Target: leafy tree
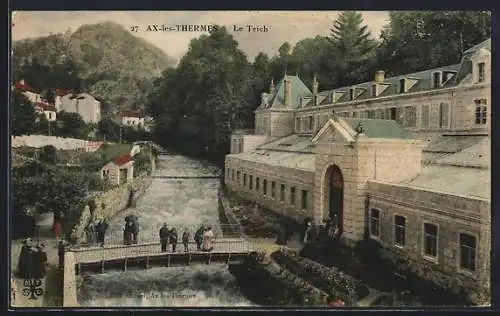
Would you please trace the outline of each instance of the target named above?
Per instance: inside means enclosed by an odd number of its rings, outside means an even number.
[[[41,113],[36,115],[35,126],[35,131],[37,134],[48,135],[52,133],[51,129],[56,127],[54,126],[50,126],[51,122],[49,122],[45,114]]]
[[[14,91],[12,95],[12,134],[17,136],[20,135],[27,135],[31,134],[34,130],[34,125],[36,117],[35,111],[33,106],[27,98],[18,91]]]
[[[491,36],[491,13],[483,11],[396,11],[389,13],[390,21],[384,28],[381,34],[382,42],[378,53],[380,65],[388,70],[389,74],[394,75],[457,63],[459,62],[463,51],[484,40]]]
[[[102,139],[118,141],[120,137],[120,124],[119,124],[114,121],[109,117],[104,117],[98,122],[97,126],[98,134]]]
[[[57,114],[57,128],[56,130],[57,136],[75,138],[86,139],[88,135],[88,131],[87,124],[83,120],[80,114],[76,113],[62,111]]]
[[[354,11],[343,11],[334,23],[331,32],[332,52],[336,58],[332,59],[332,63],[331,67],[337,72],[338,80],[338,84],[342,85],[346,85],[370,80],[372,75],[371,69],[375,63],[376,43],[371,37],[371,33],[367,30],[367,26],[362,23],[364,23],[361,13]]]
[[[134,165],[134,173],[139,174],[146,173],[150,174],[152,166],[151,162],[151,158],[149,154],[144,152],[141,152],[133,157]]]
[[[50,145],[48,145],[41,148],[40,155],[39,157],[40,161],[51,164],[56,164],[57,160],[57,150],[54,146]]]

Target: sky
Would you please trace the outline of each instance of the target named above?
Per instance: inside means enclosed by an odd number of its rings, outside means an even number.
[[[151,24],[166,25],[197,25],[216,24],[226,26],[239,43],[241,48],[251,60],[261,51],[271,56],[276,54],[280,45],[286,41],[293,45],[298,41],[304,38],[320,35],[328,35],[333,22],[340,11],[68,11],[18,11],[13,13],[12,40],[18,40],[28,38],[38,37],[65,32],[69,28],[74,31],[82,25],[110,21],[120,24],[131,31],[133,26],[138,26],[138,31],[131,33],[152,43],[177,60],[187,51],[190,40],[198,37],[204,32],[147,32],[146,27]],[[382,28],[388,21],[388,11],[362,11],[365,23],[374,38],[378,38]],[[268,32],[248,32],[248,25],[267,26]],[[234,31],[235,26],[242,27],[241,31]]]

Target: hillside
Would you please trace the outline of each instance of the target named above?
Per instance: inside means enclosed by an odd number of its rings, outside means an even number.
[[[129,109],[142,106],[145,94],[150,91],[153,79],[161,76],[162,71],[169,67],[174,65],[174,60],[157,47],[140,38],[134,36],[119,24],[108,22],[82,26],[73,33],[59,34],[13,42],[13,75],[15,80],[23,78],[32,86],[41,90],[53,87],[74,89],[76,85],[100,98],[107,104],[108,110]]]

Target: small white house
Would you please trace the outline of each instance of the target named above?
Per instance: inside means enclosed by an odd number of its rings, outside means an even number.
[[[133,162],[131,154],[124,154],[124,155],[116,157],[101,168],[100,173],[102,179],[104,179],[110,183],[115,185],[119,185],[133,181]]]
[[[14,83],[14,88],[22,93],[28,100],[34,104],[38,102],[42,101],[40,95],[36,90],[25,83],[24,79],[23,79],[18,82]]]
[[[71,91],[66,89],[56,88],[54,92],[55,94],[55,105],[57,112],[61,111],[62,107],[62,97],[71,93]]]
[[[59,101],[57,101],[60,111],[80,114],[84,122],[89,123],[98,123],[101,118],[101,103],[95,97],[88,93],[80,93],[76,94],[70,93],[61,97]]]
[[[145,118],[143,114],[138,111],[123,111],[121,115],[121,121],[122,125],[137,128],[144,128]]]
[[[44,102],[37,102],[35,105],[35,112],[38,114],[42,114],[42,113],[46,116],[47,120],[51,122],[56,121],[56,114],[57,112],[55,106]]]

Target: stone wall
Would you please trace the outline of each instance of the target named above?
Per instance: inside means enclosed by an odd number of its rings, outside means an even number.
[[[65,252],[64,264],[63,287],[63,307],[78,307],[77,294],[77,280],[75,268],[74,253],[72,252]]]
[[[95,142],[90,142],[86,140],[80,139],[58,137],[54,136],[40,135],[25,135],[21,136],[12,136],[11,142],[11,146],[15,148],[27,146],[28,147],[40,148],[44,146],[51,145],[58,149],[67,150],[80,149],[88,151],[94,151],[98,149],[98,146],[95,146]]]
[[[386,257],[394,262],[404,259],[410,271],[422,278],[433,282],[458,294],[462,291],[470,293],[469,298],[472,303],[481,304],[489,300],[490,288],[491,216],[491,209],[488,201],[421,190],[397,185],[374,182],[369,182],[369,209],[377,209],[380,213],[380,235],[370,237],[380,242],[385,250]],[[466,233],[476,238],[476,267],[474,271],[465,270],[460,268],[460,233]],[[423,227],[424,223],[431,223],[438,226],[437,253],[436,258],[429,258],[424,255],[424,238]],[[405,218],[405,238],[404,245],[396,245],[394,238],[394,218],[397,215]]]
[[[78,225],[74,227],[72,234],[72,239],[78,242],[84,242],[86,238],[85,235],[85,229],[91,218],[105,219],[109,219],[121,211],[127,208],[129,200],[130,189],[136,190],[135,197],[136,199],[141,196],[152,183],[152,178],[144,176],[144,177],[134,179],[133,182],[116,187],[94,198],[96,207],[92,215],[89,206],[86,206],[82,213],[80,221]]]

